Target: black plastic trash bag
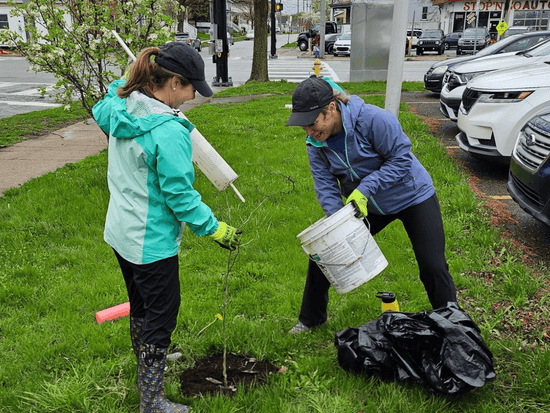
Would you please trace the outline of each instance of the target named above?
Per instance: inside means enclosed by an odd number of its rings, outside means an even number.
[[[465,393],[495,379],[496,375],[493,368],[493,355],[482,340],[479,329],[470,317],[455,303],[449,302],[447,306],[430,312],[406,313],[387,311],[380,317],[357,328],[350,328],[336,333],[335,344],[338,350],[338,361],[342,368],[371,376],[375,375],[386,381],[394,380],[415,382],[426,388],[431,393],[441,395],[457,395]]]

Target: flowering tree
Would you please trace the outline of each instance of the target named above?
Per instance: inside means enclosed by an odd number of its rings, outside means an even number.
[[[25,30],[29,35],[29,40],[25,41],[17,32],[9,30],[0,30],[0,42],[11,44],[29,61],[31,71],[52,73],[57,79],[54,95],[58,103],[67,104],[78,100],[90,114],[94,104],[104,96],[110,83],[127,69],[129,62],[128,56],[118,43],[112,31],[116,30],[135,55],[146,47],[161,45],[173,39],[173,22],[180,8],[177,2],[166,0],[28,0],[27,3],[17,5],[11,12],[13,16],[23,16],[25,23]],[[46,93],[44,88],[42,94]]]

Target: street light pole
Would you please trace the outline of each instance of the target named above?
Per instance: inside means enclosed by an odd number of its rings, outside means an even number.
[[[228,77],[228,60],[229,48],[227,36],[227,17],[226,0],[214,0],[214,23],[218,33],[214,33],[216,39],[222,42],[222,48],[214,51],[213,60],[216,65],[216,76],[212,84],[214,86],[233,86],[232,79]]]
[[[273,59],[277,59],[278,57],[276,53],[276,33],[275,22],[276,4],[275,0],[271,0],[271,12],[270,16],[271,36],[271,53],[269,57],[269,58]]]

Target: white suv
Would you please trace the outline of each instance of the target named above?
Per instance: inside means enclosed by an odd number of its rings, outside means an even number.
[[[497,70],[532,65],[549,60],[550,56],[550,40],[544,40],[533,47],[523,51],[506,53],[479,58],[469,62],[457,64],[447,71],[443,78],[443,86],[440,95],[440,109],[443,115],[454,121],[457,121],[458,111],[466,85],[473,79],[478,76]],[[531,39],[531,41],[536,41],[536,39]]]
[[[547,109],[550,102],[550,57],[549,62],[497,71],[477,77],[469,82],[466,88],[460,108],[457,123],[460,133],[456,135],[456,139],[461,149],[475,157],[507,164],[510,160],[511,155],[520,131],[527,121],[537,114]]]
[[[334,56],[345,55],[350,56],[351,52],[351,31],[343,34],[338,38],[334,44],[332,51]]]

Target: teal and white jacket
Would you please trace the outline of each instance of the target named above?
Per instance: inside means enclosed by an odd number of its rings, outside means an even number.
[[[218,227],[218,221],[208,206],[201,201],[201,196],[193,187],[195,176],[192,161],[192,148],[190,134],[194,127],[189,121],[178,117],[170,107],[139,92],[133,92],[126,100],[116,96],[116,89],[124,84],[124,79],[112,83],[106,96],[93,107],[93,115],[99,126],[109,135],[108,162],[108,182],[110,197],[103,239],[127,261],[137,264],[146,264],[176,255],[178,251],[184,226],[186,222],[195,234],[201,236],[213,234]]]

